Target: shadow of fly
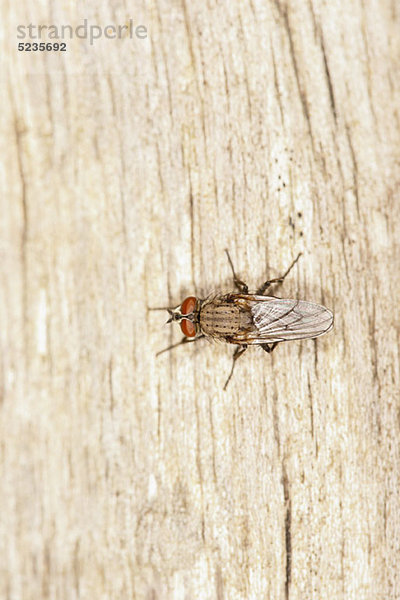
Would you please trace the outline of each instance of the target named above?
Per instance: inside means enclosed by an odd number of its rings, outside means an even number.
[[[189,296],[177,307],[150,308],[150,310],[167,310],[170,315],[167,323],[178,322],[184,336],[180,342],[171,345],[157,353],[157,356],[178,346],[196,341],[206,337],[236,345],[233,355],[232,368],[224,386],[225,391],[232,376],[236,362],[250,346],[257,345],[270,354],[280,342],[295,340],[311,339],[321,336],[332,329],[334,317],[332,312],[324,306],[303,300],[285,299],[265,294],[270,285],[281,285],[300,257],[300,253],[282,276],[265,281],[253,294],[249,293],[248,285],[237,277],[229,252],[225,250],[232,271],[234,285],[238,291],[225,294],[213,294],[204,299]]]

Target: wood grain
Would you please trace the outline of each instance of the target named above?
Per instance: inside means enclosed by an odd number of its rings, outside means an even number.
[[[82,5],[3,3],[4,47],[1,75],[3,102],[1,125],[1,303],[0,513],[1,597],[12,599],[136,598],[141,599],[394,599],[400,597],[400,375],[399,371],[400,223],[400,14],[396,2],[262,2],[139,2],[129,7],[106,1]],[[227,392],[221,390],[231,367],[232,347],[200,342],[154,358],[157,351],[180,338],[178,330],[164,325],[165,314],[146,311],[148,306],[176,305],[188,295],[230,290],[233,284],[224,249],[229,248],[238,274],[255,290],[266,278],[281,275],[300,250],[304,254],[278,293],[325,304],[335,312],[335,331],[319,340],[281,344],[271,356],[253,347],[239,361]],[[146,39],[67,39],[67,52],[17,52],[17,25],[80,23],[86,18],[89,25],[136,23],[148,27]]]

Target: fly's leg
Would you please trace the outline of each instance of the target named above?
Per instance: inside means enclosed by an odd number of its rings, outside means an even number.
[[[247,349],[247,345],[242,345],[244,346],[238,346],[235,350],[233,356],[232,368],[223,388],[225,391],[231,378],[234,370],[235,364],[237,360]]]
[[[293,261],[285,273],[280,277],[274,279],[268,280],[262,284],[258,290],[256,292],[257,295],[263,295],[265,291],[269,288],[271,284],[281,284],[297,262],[302,254],[303,253],[299,253],[298,255]]]
[[[231,258],[227,249],[225,249],[227,256],[233,275],[234,284],[240,292],[244,294],[248,294],[248,287],[243,281],[238,278],[235,272]]]
[[[193,339],[185,337],[183,337],[181,341],[171,345],[158,352],[156,356],[162,355],[161,354],[181,345],[195,342],[200,339],[206,337],[204,336],[206,335],[202,334]]]
[[[275,342],[271,344],[264,343],[266,344],[260,344],[261,348],[267,352],[268,354],[272,353],[274,349],[275,349],[279,342]]]

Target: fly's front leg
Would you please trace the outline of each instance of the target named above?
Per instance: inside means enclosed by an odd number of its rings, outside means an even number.
[[[234,370],[235,364],[238,358],[246,351],[248,346],[246,345],[242,345],[244,346],[238,346],[235,350],[233,355],[233,359],[231,371],[229,375],[223,388],[225,391],[231,378]]]
[[[272,353],[274,349],[275,349],[279,342],[275,342],[271,344],[264,343],[266,344],[260,344],[260,345],[268,354]]]
[[[302,254],[303,253],[299,253],[297,257],[293,261],[285,273],[280,277],[269,280],[263,283],[260,287],[256,292],[257,295],[263,295],[266,290],[273,284],[281,284],[289,273],[293,267],[297,262]]]
[[[232,270],[234,283],[237,288],[241,293],[248,294],[248,287],[243,281],[238,278],[235,272],[231,258],[227,249],[225,249],[230,266]]]
[[[161,354],[181,345],[189,343],[192,343],[206,336],[203,334],[194,338],[183,337],[181,341],[171,345],[164,349],[158,352],[156,356],[162,355]]]

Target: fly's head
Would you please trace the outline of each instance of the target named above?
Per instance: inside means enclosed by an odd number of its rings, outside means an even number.
[[[199,331],[198,317],[199,311],[199,300],[192,296],[185,299],[181,304],[181,305],[174,309],[167,309],[170,315],[167,323],[173,322],[177,322],[179,323],[183,334],[187,337],[195,337]]]

